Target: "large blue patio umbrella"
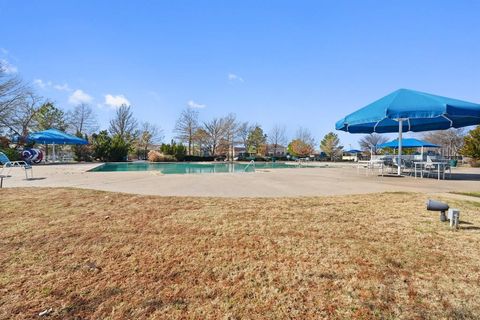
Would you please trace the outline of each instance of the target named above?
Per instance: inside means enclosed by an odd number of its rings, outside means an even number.
[[[42,131],[36,132],[28,134],[27,141],[45,144],[56,144],[77,145],[85,145],[89,143],[86,140],[66,133],[56,129],[50,129]]]
[[[423,131],[442,130],[450,128],[457,128],[480,124],[480,104],[473,103],[406,89],[400,89],[348,115],[336,123],[336,129],[352,133],[390,133],[398,131],[399,135],[398,158],[400,164],[400,160],[402,147],[402,132],[407,131],[419,132]],[[401,175],[401,169],[399,165],[397,174]]]
[[[27,141],[32,142],[44,144],[53,144],[53,157],[55,160],[55,144],[76,145],[84,145],[88,144],[88,141],[84,139],[71,135],[56,129],[50,129],[42,131],[36,132],[28,134]]]

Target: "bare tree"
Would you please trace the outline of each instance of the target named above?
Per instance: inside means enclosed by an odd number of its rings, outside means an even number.
[[[463,147],[464,142],[465,130],[452,128],[452,129],[436,131],[428,132],[423,135],[423,139],[430,142],[434,144],[440,145],[442,147],[440,151],[443,155],[449,157],[454,156],[458,156],[461,148]]]
[[[365,151],[370,151],[374,154],[377,154],[377,145],[387,142],[388,139],[386,137],[376,133],[366,135],[360,139],[359,144],[361,149]]]
[[[296,134],[295,139],[299,140],[308,145],[312,146],[313,149],[315,145],[315,140],[312,135],[309,129],[301,127],[297,130]]]
[[[176,138],[182,142],[187,143],[188,149],[187,148],[188,155],[192,155],[192,150],[194,139],[195,133],[199,126],[198,121],[198,111],[194,110],[190,108],[186,108],[188,109],[183,110],[175,125],[174,132],[176,134]]]
[[[134,139],[137,132],[136,132],[138,124],[136,119],[134,118],[133,113],[130,106],[125,105],[121,105],[116,111],[114,118],[110,120],[110,124],[109,131],[112,135],[118,135],[124,139]]]
[[[29,88],[23,83],[19,77],[8,74],[5,68],[0,62],[0,131],[6,129],[11,130],[13,125],[11,122],[12,118],[18,117],[17,111],[25,105],[31,95]]]
[[[143,149],[143,156],[146,160],[148,150],[151,145],[159,143],[164,139],[163,131],[157,126],[148,122],[142,123],[138,138],[137,144],[139,148]]]
[[[206,134],[206,139],[207,137],[206,143],[208,147],[210,152],[213,156],[217,155],[218,148],[222,140],[225,136],[226,127],[225,124],[225,118],[215,118],[210,121],[204,122],[203,126]]]
[[[237,142],[239,131],[239,125],[234,114],[228,114],[223,120],[224,124],[224,128],[225,134],[224,138],[227,149],[227,158],[231,161],[233,160],[234,154],[234,149],[235,145]]]
[[[248,137],[251,132],[254,128],[258,126],[259,125],[251,125],[247,122],[242,122],[244,123],[239,124],[238,129],[238,137],[240,141],[246,150],[248,149]]]
[[[283,125],[275,125],[269,133],[268,136],[268,141],[273,148],[273,155],[274,157],[277,153],[278,146],[287,144],[286,131],[286,127]]]
[[[205,151],[209,151],[208,144],[208,135],[206,131],[202,128],[197,128],[193,136],[193,140],[197,147],[199,156],[200,155],[204,155]]]
[[[82,103],[74,107],[73,111],[68,114],[68,122],[75,132],[76,133],[86,134],[90,134],[98,130],[98,124],[96,116],[93,110],[89,104]]]
[[[7,129],[11,134],[17,136],[20,144],[23,144],[30,131],[36,127],[36,123],[35,118],[44,102],[41,98],[32,93],[28,92],[23,95],[22,99],[15,101],[15,109],[10,112],[8,117],[0,118],[0,125]]]

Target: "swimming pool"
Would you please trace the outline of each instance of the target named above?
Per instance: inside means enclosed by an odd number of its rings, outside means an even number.
[[[160,163],[138,162],[134,162],[132,163],[106,163],[94,168],[89,171],[96,172],[132,171],[159,171],[164,174],[186,174],[209,173],[222,173],[245,172],[252,172],[259,169],[294,168],[299,166],[294,164],[278,163],[280,162],[270,163],[255,163],[255,167],[246,163],[211,163],[207,162],[203,163],[193,163],[189,162],[173,163]]]

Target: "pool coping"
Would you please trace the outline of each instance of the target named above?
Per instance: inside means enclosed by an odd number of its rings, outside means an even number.
[[[166,174],[157,170],[135,170],[131,171],[127,170],[111,171],[97,171],[97,169],[108,164],[133,164],[137,163],[158,164],[198,164],[202,165],[223,164],[248,164],[251,162],[243,161],[204,161],[200,162],[190,161],[180,161],[174,162],[170,161],[166,162],[154,162],[139,160],[141,161],[115,162],[103,162],[85,171],[86,172],[95,172],[99,173],[112,172],[143,172],[156,171],[162,175]],[[322,165],[314,163],[310,164],[299,164],[298,162],[277,162],[286,165],[286,167],[278,168],[259,168],[252,172],[244,172],[240,171],[236,172],[214,172],[182,173],[171,173],[166,175],[171,175],[177,174],[182,175],[188,174],[229,173],[233,173],[237,174],[242,173],[268,172],[268,170],[284,169],[301,168],[330,168],[334,167],[327,164],[322,164]],[[267,163],[273,163],[271,162],[257,162],[262,164]]]

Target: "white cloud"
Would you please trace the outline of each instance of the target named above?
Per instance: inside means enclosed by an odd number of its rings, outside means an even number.
[[[189,100],[187,103],[187,104],[190,108],[194,108],[201,109],[206,107],[206,105],[202,104],[200,104],[192,100]]]
[[[67,83],[61,84],[63,85],[57,84],[55,84],[50,81],[44,81],[41,79],[35,79],[33,82],[34,84],[43,89],[48,87],[49,89],[50,87],[52,88],[59,91],[63,91],[70,92],[74,90],[72,89],[71,89]]]
[[[119,107],[124,104],[126,105],[130,105],[130,103],[128,99],[123,95],[114,95],[109,94],[105,95],[105,100],[104,104],[110,107],[115,108]]]
[[[45,88],[47,86],[47,82],[46,84],[42,79],[34,79],[33,83],[39,87],[41,88]]]
[[[90,103],[93,99],[92,97],[81,90],[79,89],[77,89],[71,94],[68,100],[71,104]]]
[[[18,68],[10,63],[5,59],[0,59],[0,62],[1,66],[6,74],[13,74],[18,72]]]
[[[69,85],[65,83],[62,85],[57,84],[53,85],[53,88],[60,91],[67,91],[69,92],[73,90],[68,86]]]
[[[244,82],[244,79],[238,75],[233,73],[229,73],[228,76],[228,80],[231,81],[235,81]]]

